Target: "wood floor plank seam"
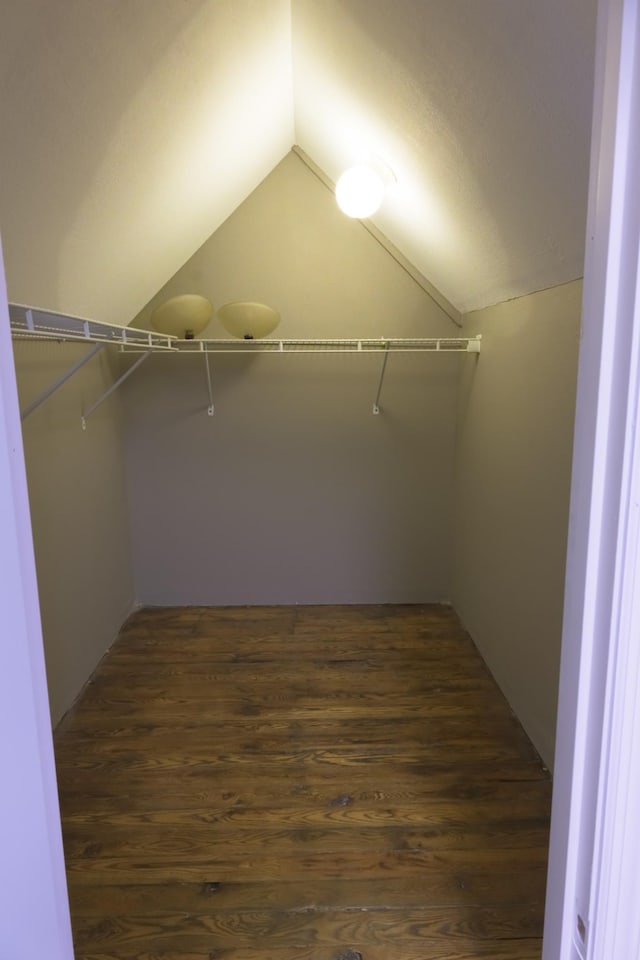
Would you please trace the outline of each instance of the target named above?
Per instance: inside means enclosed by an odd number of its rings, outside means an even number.
[[[134,613],[54,736],[76,960],[344,960],[358,956],[365,960],[540,960],[551,789],[549,776],[451,607],[432,604],[416,606],[149,608]]]

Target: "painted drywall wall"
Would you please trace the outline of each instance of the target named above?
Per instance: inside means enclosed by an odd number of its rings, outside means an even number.
[[[210,418],[203,358],[153,356],[123,388],[127,415],[127,465],[137,597],[147,604],[190,604],[405,602],[442,599],[448,596],[457,383],[461,365],[473,362],[468,356],[390,355],[378,416],[371,415],[382,359],[381,355],[228,356],[211,359],[215,415]],[[179,293],[201,293],[218,305],[234,299],[264,300],[282,312],[278,333],[286,337],[450,336],[460,332],[428,296],[359,224],[341,215],[331,194],[297,157],[290,154],[159,294],[134,323],[144,325],[155,302]],[[205,334],[214,337],[225,334],[214,320]]]
[[[467,367],[461,379],[458,429],[452,591],[454,606],[545,762],[551,767],[553,759],[561,635],[568,511],[582,283],[574,282],[467,315],[464,326],[470,335],[482,333],[482,354],[475,368]]]
[[[81,429],[81,412],[113,382],[113,372],[104,350],[87,364],[22,423],[52,720],[56,724],[77,696],[133,606],[134,597],[125,490],[119,398],[115,394],[90,418],[86,432]],[[87,350],[86,346],[75,344],[15,342],[14,350],[21,407],[33,400]]]

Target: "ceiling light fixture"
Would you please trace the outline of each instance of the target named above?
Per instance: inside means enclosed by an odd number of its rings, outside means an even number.
[[[232,336],[242,339],[251,340],[265,337],[274,330],[281,320],[279,312],[267,305],[259,302],[237,301],[226,304],[218,310],[217,315],[224,327]]]
[[[194,294],[183,294],[169,299],[158,305],[151,314],[151,324],[158,332],[174,336],[183,339],[192,339],[204,329],[210,321],[213,311],[213,307],[209,300],[202,296]]]
[[[340,177],[336,186],[336,199],[339,207],[348,216],[357,219],[365,219],[373,215],[380,207],[387,191],[395,182],[395,176],[388,166],[377,158],[366,162],[361,162],[345,171]]]

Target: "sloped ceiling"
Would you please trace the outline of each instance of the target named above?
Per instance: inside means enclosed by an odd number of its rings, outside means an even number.
[[[272,169],[290,147],[294,137],[291,74],[290,2],[283,0],[19,0],[4,10],[0,41],[1,72],[0,220],[11,299],[125,324]]]
[[[394,170],[399,183],[375,221],[385,234],[458,309],[467,310],[572,279],[582,273],[591,108],[596,0],[326,0],[22,0],[4,9],[0,43],[0,218],[10,299],[128,324],[297,142],[332,179],[365,149],[382,156]]]
[[[375,0],[293,0],[294,91],[298,142],[334,180],[359,150],[367,147],[384,158],[397,175],[397,188],[375,219],[382,230],[442,293],[463,312],[580,276],[582,271],[592,100],[596,0]]]

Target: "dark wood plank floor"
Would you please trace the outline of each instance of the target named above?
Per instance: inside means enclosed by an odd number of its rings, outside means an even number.
[[[540,957],[551,787],[547,774],[469,640],[448,607],[195,608],[141,611],[133,617],[55,737],[76,960],[458,960],[481,957],[497,960],[536,960]]]

